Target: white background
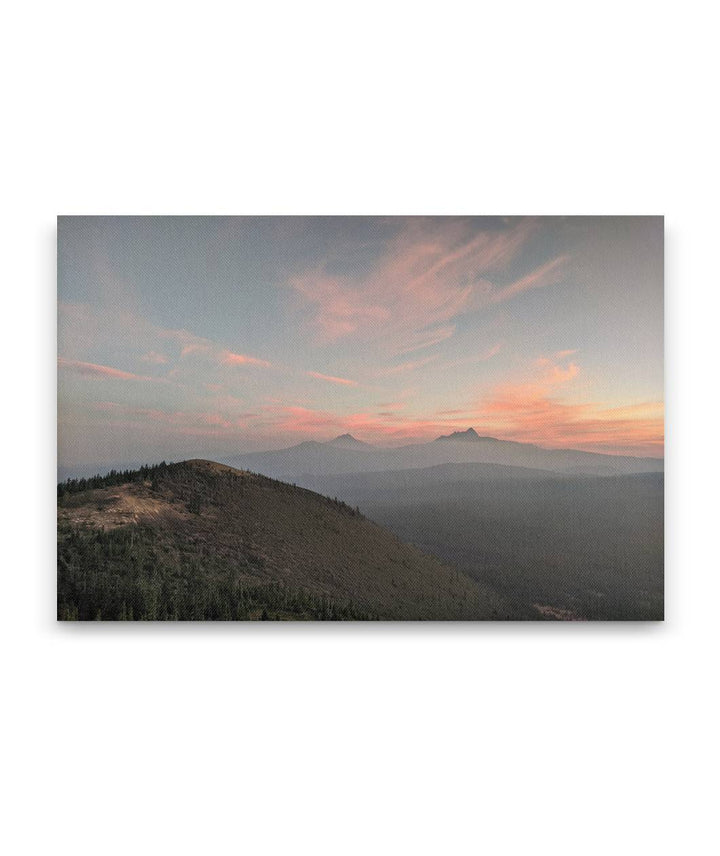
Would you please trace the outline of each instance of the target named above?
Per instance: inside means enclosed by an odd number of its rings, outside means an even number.
[[[519,854],[703,854],[717,851],[717,651],[718,614],[717,509],[718,171],[716,27],[702,3],[371,3],[99,3],[67,1],[8,5],[3,15],[2,80],[3,404],[2,723],[0,843],[7,854]],[[61,626],[54,623],[55,223],[57,213],[662,213],[666,214],[667,416],[667,620],[663,625],[419,626]]]

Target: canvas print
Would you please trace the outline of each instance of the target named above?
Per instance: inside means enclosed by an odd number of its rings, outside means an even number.
[[[428,620],[457,621],[655,621],[663,619],[663,221],[661,217],[163,217],[67,217],[58,218],[58,374],[57,619],[64,621]]]

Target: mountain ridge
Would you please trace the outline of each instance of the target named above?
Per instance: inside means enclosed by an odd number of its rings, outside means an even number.
[[[664,459],[598,453],[572,449],[548,449],[532,444],[480,436],[471,428],[424,443],[410,444],[398,447],[376,447],[343,436],[327,443],[311,441],[284,449],[223,457],[225,463],[265,474],[272,477],[293,481],[308,476],[328,475],[424,468],[449,463],[483,463],[575,474],[598,475],[614,475],[647,472],[663,472]]]
[[[480,436],[472,426],[464,431],[455,431],[448,435],[441,435],[433,442],[446,441],[470,442],[483,441],[488,441],[499,442],[497,438],[486,436]]]
[[[345,503],[296,486],[211,461],[194,459],[176,464],[165,464],[93,480],[90,490],[84,480],[58,485],[58,617],[65,618],[148,619],[213,620],[268,617],[430,620],[455,620],[505,617],[505,599],[450,566],[404,542]]]
[[[336,448],[357,449],[369,449],[374,448],[368,443],[359,440],[350,434],[349,433],[345,433],[334,438],[322,445]]]

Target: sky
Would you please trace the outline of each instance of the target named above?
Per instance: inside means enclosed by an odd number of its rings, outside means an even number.
[[[59,217],[58,222],[58,463],[60,467],[205,457],[285,447],[306,440],[327,440],[344,432],[376,445],[394,446],[423,441],[473,426],[479,433],[549,447],[659,457],[663,455],[663,220],[659,217]]]

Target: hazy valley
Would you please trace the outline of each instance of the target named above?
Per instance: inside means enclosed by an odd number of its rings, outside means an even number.
[[[225,459],[243,469],[202,461],[153,467],[100,480],[72,481],[58,486],[59,617],[72,618],[216,620],[221,619],[661,619],[663,615],[663,461],[658,459],[622,457],[544,448],[480,437],[472,429],[428,443],[382,450],[345,435],[327,443],[303,443],[288,449]]]

